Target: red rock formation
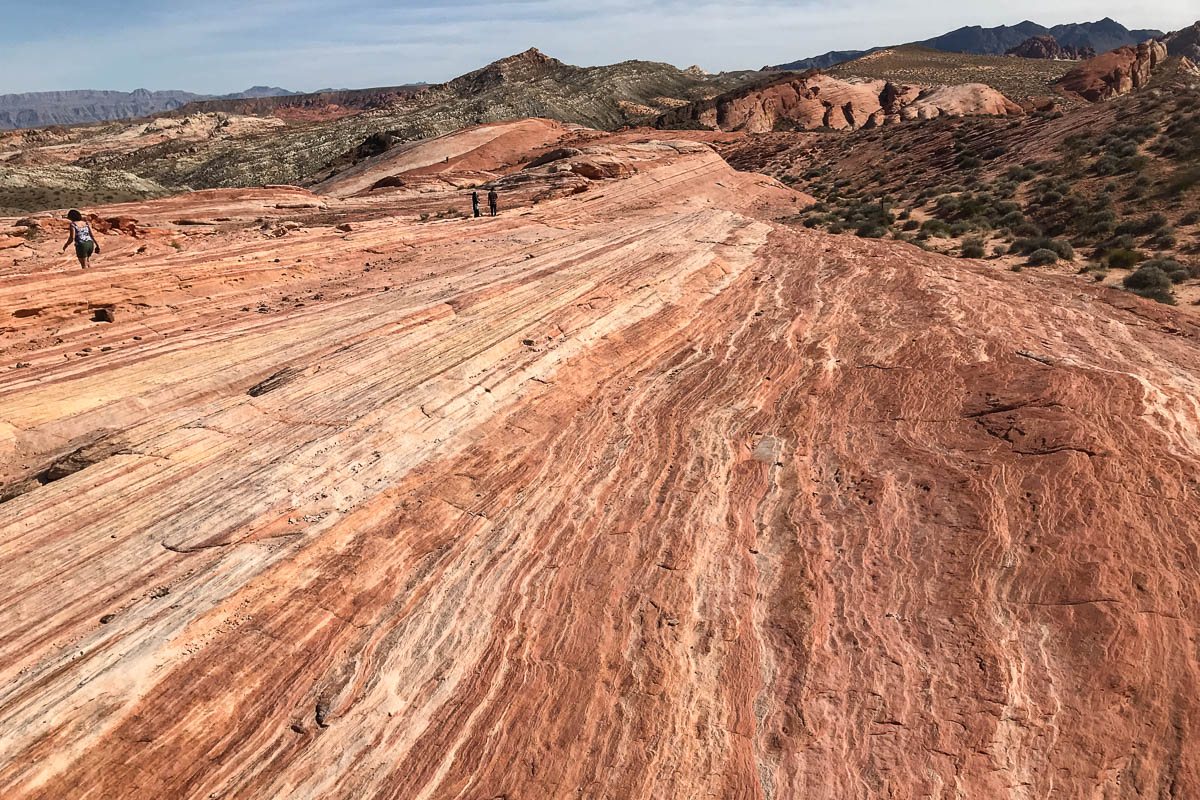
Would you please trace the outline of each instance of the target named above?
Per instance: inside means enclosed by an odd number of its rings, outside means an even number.
[[[146,220],[219,217],[233,221],[141,254],[121,235],[89,271],[68,268],[51,240],[17,271],[0,268],[0,493],[0,796],[10,800],[89,798],[905,798],[1188,798],[1200,796],[1199,564],[1195,510],[1200,483],[1200,331],[1194,313],[1054,276],[1016,273],[891,242],[829,236],[776,222],[805,201],[772,179],[734,171],[708,148],[683,143],[674,156],[578,195],[480,220],[418,221],[417,211],[462,200],[461,192],[333,198],[282,240],[255,225],[298,189],[195,194],[101,211]],[[618,154],[629,139],[588,141]]]
[[[1067,60],[1078,60],[1096,57],[1096,52],[1090,47],[1079,48],[1072,46],[1062,46],[1052,35],[1039,35],[1031,37],[1020,44],[1006,51],[1006,55],[1027,58]]]
[[[978,84],[928,89],[878,80],[843,80],[815,72],[799,76],[789,75],[766,84],[732,92],[712,100],[700,101],[666,113],[657,124],[667,128],[698,125],[726,131],[767,132],[781,126],[805,129],[828,128],[839,130],[872,127],[905,119],[935,117],[941,115],[1022,114],[1021,108],[990,87]]]
[[[1093,102],[1099,102],[1140,88],[1149,82],[1152,72],[1168,55],[1166,45],[1159,41],[1151,40],[1135,46],[1124,46],[1084,62],[1061,79],[1057,85],[1063,90]]]

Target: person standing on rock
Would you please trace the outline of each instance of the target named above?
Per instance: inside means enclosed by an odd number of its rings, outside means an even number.
[[[487,197],[490,211],[490,215],[494,217],[497,216],[498,210],[497,211],[498,195],[494,187],[489,190]]]
[[[480,197],[478,191],[472,191],[472,202],[473,214],[475,218],[479,218],[481,216],[480,205]]]
[[[83,269],[89,268],[90,257],[94,254],[100,254],[100,247],[98,242],[95,238],[89,224],[83,220],[82,214],[77,209],[73,209],[68,212],[67,217],[70,222],[70,229],[67,241],[62,248],[64,252],[74,242],[76,255]]]

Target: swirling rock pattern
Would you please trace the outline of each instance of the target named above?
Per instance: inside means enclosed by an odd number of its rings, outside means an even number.
[[[86,272],[40,259],[0,278],[0,308],[7,309],[4,358],[29,364],[0,372],[0,479],[12,496],[0,506],[0,792],[5,798],[928,798],[1189,797],[1200,793],[1197,659],[1200,370],[1195,317],[1108,290],[931,255],[898,243],[827,236],[774,223],[795,205],[786,187],[730,168],[709,150],[681,148],[676,157],[582,193],[482,221],[363,217],[347,232],[315,224],[274,239],[253,229],[207,231],[138,255],[113,236],[108,266]],[[113,308],[114,323],[88,322],[85,303]]]

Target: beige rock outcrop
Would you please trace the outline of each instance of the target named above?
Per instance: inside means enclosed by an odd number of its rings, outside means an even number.
[[[980,84],[930,88],[869,79],[841,79],[818,72],[778,79],[766,85],[738,91],[710,100],[700,101],[667,113],[658,120],[659,127],[686,127],[697,125],[727,131],[766,132],[782,127],[802,129],[824,128],[842,130],[872,127],[901,120],[942,116],[1022,114],[1022,108],[993,88]]]

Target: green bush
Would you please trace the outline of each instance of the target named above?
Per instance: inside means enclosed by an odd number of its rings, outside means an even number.
[[[1149,264],[1145,264],[1129,275],[1122,281],[1125,288],[1140,296],[1168,304],[1174,304],[1175,300],[1172,290],[1172,280],[1160,267]]]
[[[1180,283],[1192,277],[1188,267],[1173,259],[1153,259],[1143,263],[1141,268],[1146,268],[1155,267],[1159,269],[1168,276],[1172,283]]]
[[[1174,248],[1177,244],[1177,238],[1172,228],[1164,228],[1154,235],[1148,244],[1155,249],[1160,250]]]
[[[930,219],[921,224],[920,231],[928,236],[939,238],[950,238],[950,228],[945,222],[935,219]]]
[[[877,223],[868,221],[859,225],[855,231],[856,235],[863,238],[880,238],[886,235],[887,229]]]
[[[1116,234],[1147,235],[1156,232],[1167,224],[1168,220],[1163,214],[1156,212],[1143,218],[1126,220],[1118,225],[1116,229]]]
[[[1055,251],[1044,248],[1036,250],[1029,255],[1028,264],[1035,266],[1042,266],[1052,264],[1058,261],[1059,257]]]
[[[1185,226],[1200,223],[1200,209],[1193,209],[1185,214],[1180,220],[1179,224]]]
[[[921,227],[921,223],[916,220],[910,218],[905,221],[902,227],[905,232],[916,230]]]
[[[962,244],[961,251],[962,257],[967,258],[983,258],[986,253],[982,239],[975,237],[971,237],[964,240]]]
[[[998,256],[1004,256],[1009,252],[1008,248],[1004,245],[997,245],[993,247],[993,255]]]
[[[1172,194],[1180,194],[1198,184],[1200,184],[1200,167],[1192,167],[1178,170],[1169,180],[1166,187],[1168,192]]]
[[[1107,264],[1110,268],[1127,269],[1132,269],[1135,265],[1143,260],[1143,255],[1139,252],[1127,249],[1116,249],[1109,252]]]
[[[1031,254],[1039,250],[1048,250],[1054,253],[1056,257],[1066,260],[1073,260],[1075,256],[1074,250],[1070,243],[1062,239],[1052,239],[1047,237],[1018,238],[1011,247],[1012,252],[1024,255]]]

